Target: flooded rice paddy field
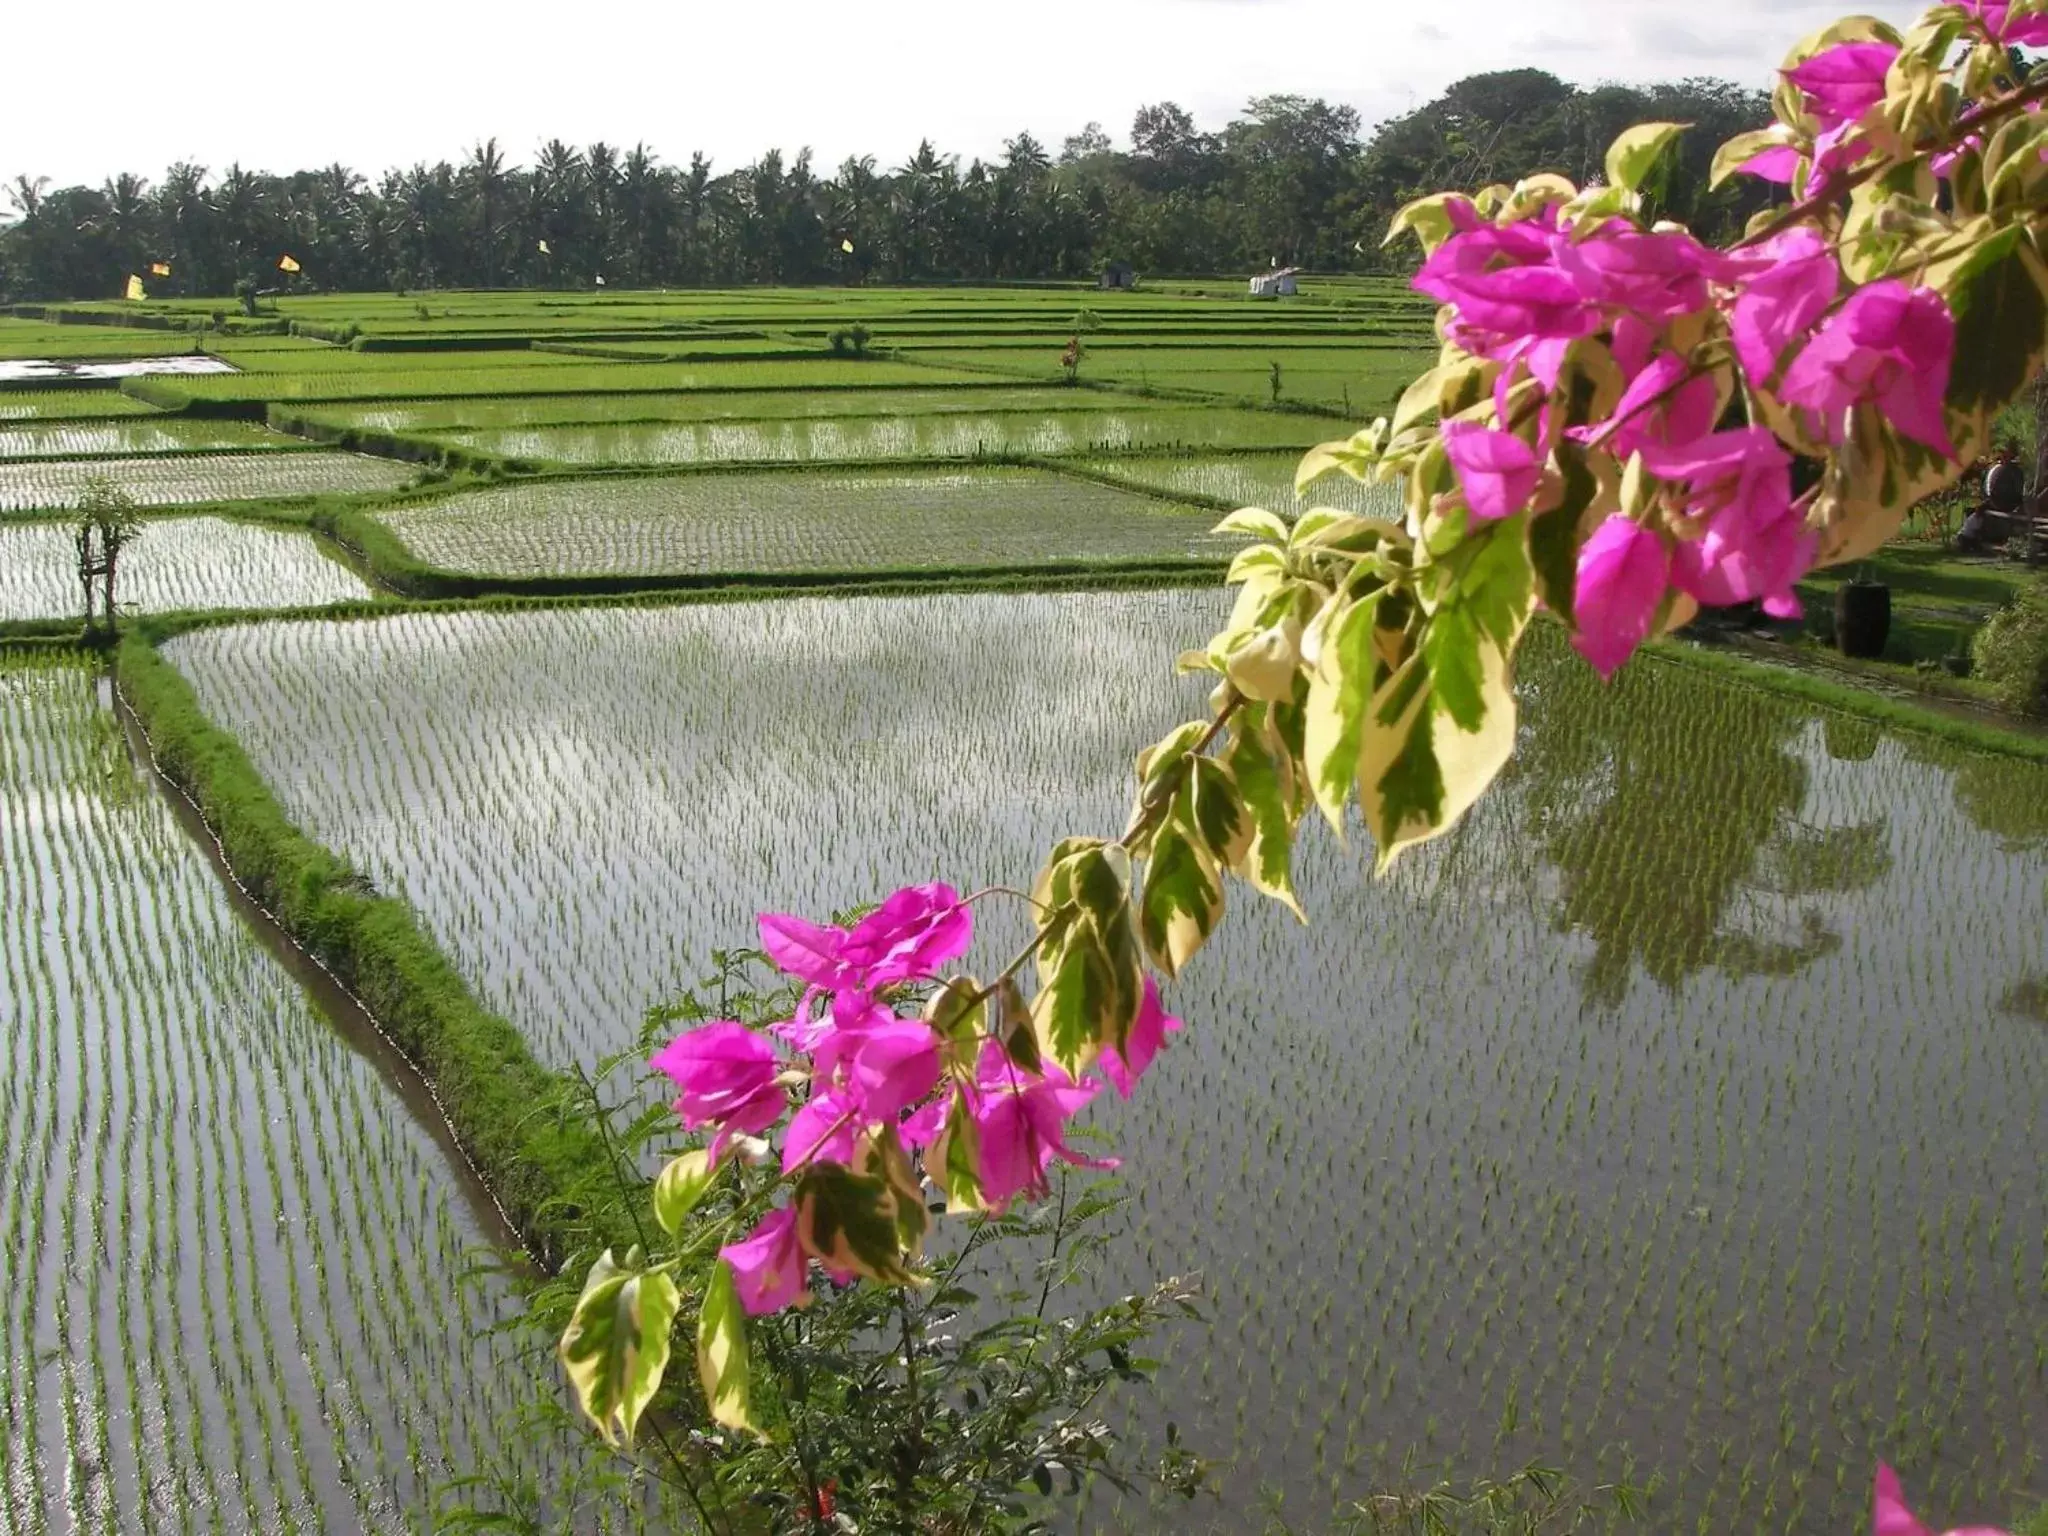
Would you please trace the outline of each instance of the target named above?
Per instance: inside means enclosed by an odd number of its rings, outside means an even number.
[[[538,1373],[507,1337],[483,1332],[516,1305],[502,1282],[463,1283],[484,1244],[504,1236],[479,1189],[458,1179],[417,1086],[378,1037],[301,961],[289,965],[241,916],[207,855],[138,764],[96,669],[82,662],[0,659],[0,1019],[0,1145],[8,1171],[0,1212],[0,1529],[23,1536],[126,1536],[130,1533],[412,1532],[429,1529],[450,1478],[480,1470],[489,1457],[545,1475],[542,1447],[501,1438],[507,1416],[531,1402]]]
[[[148,520],[141,537],[121,556],[116,597],[122,612],[300,606],[370,598],[370,589],[358,575],[323,552],[310,533],[265,527],[214,517],[169,517]],[[0,522],[0,620],[53,618],[83,614],[83,598],[76,574],[77,557],[70,524],[56,522]]]
[[[331,492],[392,491],[413,481],[417,466],[352,453],[321,451],[260,451],[177,455],[119,460],[117,481],[139,505],[147,507],[302,496]],[[75,506],[91,480],[110,474],[107,461],[76,458],[61,460],[0,461],[0,512],[60,509]]]
[[[1677,664],[1641,661],[1604,689],[1540,628],[1521,674],[1526,720],[1516,765],[1459,831],[1373,883],[1368,848],[1310,828],[1297,863],[1312,928],[1247,895],[1168,1000],[1190,1023],[1133,1101],[1099,1104],[1092,1120],[1127,1157],[1129,1227],[1096,1282],[1109,1295],[1169,1272],[1202,1271],[1211,1322],[1165,1344],[1161,1389],[1137,1418],[1225,1461],[1223,1505],[1113,1514],[1121,1527],[1241,1530],[1265,1486],[1306,1524],[1416,1462],[1475,1477],[1538,1458],[1584,1476],[1656,1482],[1656,1530],[1855,1530],[1877,1456],[1898,1463],[1929,1518],[2008,1512],[2041,1487],[2048,1436],[2048,1212],[2038,1145],[2048,1089],[2048,771],[1829,716]],[[1134,752],[1202,702],[1169,668],[1223,613],[1216,593],[961,597],[405,617],[197,632],[167,647],[215,718],[239,735],[298,823],[414,904],[464,973],[554,1062],[586,1061],[633,1038],[643,1009],[700,975],[711,948],[748,943],[755,909],[850,906],[908,880],[1025,881],[1055,837],[1121,825]],[[1015,915],[984,924],[983,957],[1006,954],[1024,929]]]
[[[1079,560],[1228,558],[1242,542],[1210,535],[1215,515],[1047,471],[986,469],[967,472],[755,473],[647,477],[495,487],[407,505],[378,516],[418,558],[445,569],[503,575],[798,571],[1028,565]]]
[[[0,385],[31,385],[44,382],[65,383],[86,380],[101,382],[157,375],[191,377],[235,372],[233,365],[220,357],[187,353],[149,357],[96,358],[89,355],[69,358],[22,358],[0,354]],[[85,334],[78,337],[78,345],[134,353],[160,346],[166,353],[191,346],[189,339],[172,333],[130,333],[118,336]],[[0,328],[0,348],[10,339],[7,329]]]

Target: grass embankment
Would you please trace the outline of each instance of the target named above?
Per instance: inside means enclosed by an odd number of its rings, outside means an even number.
[[[550,1270],[587,1239],[582,1217],[605,1204],[608,1156],[594,1124],[566,1110],[568,1080],[537,1062],[513,1025],[480,1004],[404,902],[378,893],[344,861],[306,836],[289,820],[236,741],[206,719],[189,684],[139,631],[123,640],[115,655],[116,684],[148,737],[159,768],[195,802],[235,875],[284,930],[337,976],[427,1079],[461,1146],[530,1248]]]
[[[1917,700],[1881,693],[1852,681],[1838,681],[1787,662],[1756,659],[1715,645],[1673,640],[1654,642],[1645,652],[1659,659],[1728,676],[1828,709],[1951,742],[1973,750],[1999,753],[2034,761],[2048,761],[2048,734],[2036,734],[1945,712]]]
[[[1803,627],[1793,634],[1786,660],[1822,666],[1839,675],[1984,708],[1993,707],[1987,690],[1970,675],[1971,641],[1987,619],[2037,577],[2023,565],[2010,560],[1961,556],[1938,545],[1893,543],[1863,562],[1813,573],[1798,589],[1808,608]],[[1858,574],[1891,587],[1891,626],[1882,656],[1869,659],[1845,658],[1834,650],[1833,600],[1838,589]]]

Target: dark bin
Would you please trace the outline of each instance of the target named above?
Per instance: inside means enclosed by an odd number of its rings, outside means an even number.
[[[1843,655],[1856,658],[1874,658],[1882,654],[1888,635],[1890,619],[1890,589],[1883,583],[1851,581],[1837,588],[1834,601],[1835,630],[1837,647]]]

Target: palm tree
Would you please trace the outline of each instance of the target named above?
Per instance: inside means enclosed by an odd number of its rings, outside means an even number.
[[[147,181],[124,171],[105,183],[101,192],[107,207],[105,229],[114,254],[127,271],[141,272],[150,254],[148,248],[151,238]]]
[[[929,140],[922,140],[913,157],[895,172],[896,184],[892,206],[903,275],[912,278],[932,275],[936,269],[949,207],[957,187],[957,166],[953,161],[940,157]]]
[[[177,162],[167,169],[153,199],[160,257],[172,263],[175,283],[187,292],[226,292],[226,286],[211,280],[214,275],[205,270],[205,253],[212,237],[213,211],[206,194],[206,168],[189,162]]]
[[[585,232],[584,201],[585,168],[581,153],[557,138],[546,143],[538,154],[531,182],[531,197],[539,225],[539,238],[548,241],[558,266],[570,260]]]
[[[633,281],[642,286],[658,275],[668,232],[673,195],[672,178],[644,143],[638,143],[625,157],[617,194],[626,242],[631,254]]]
[[[218,224],[227,245],[228,287],[234,280],[255,275],[247,269],[264,235],[258,221],[263,212],[266,189],[256,174],[243,169],[238,163],[231,163],[214,193],[213,201],[219,217]]]
[[[590,145],[584,155],[584,185],[588,195],[590,221],[587,242],[592,263],[600,274],[612,257],[618,194],[622,175],[618,150],[600,141]]]
[[[24,222],[33,222],[40,210],[44,193],[51,183],[47,176],[31,178],[23,173],[15,178],[9,192],[10,201],[20,214]]]
[[[460,184],[476,207],[472,227],[482,286],[491,287],[497,283],[497,252],[503,235],[499,220],[509,187],[508,168],[495,136],[474,145],[460,171]]]
[[[695,152],[680,187],[680,210],[685,221],[682,275],[686,282],[700,282],[706,280],[708,265],[705,256],[707,228],[713,217],[712,161],[700,152]]]

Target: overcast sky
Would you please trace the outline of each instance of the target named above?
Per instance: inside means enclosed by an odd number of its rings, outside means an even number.
[[[10,1],[0,42],[0,183],[22,173],[96,184],[122,168],[154,178],[173,160],[283,171],[340,161],[371,175],[395,164],[450,158],[493,134],[524,165],[544,138],[647,144],[672,163],[701,148],[726,170],[770,147],[812,147],[822,170],[857,152],[897,165],[928,135],[946,152],[989,155],[1025,127],[1051,146],[1096,119],[1122,144],[1137,106],[1172,98],[1214,129],[1253,95],[1283,92],[1322,96],[1357,106],[1368,125],[1426,102],[1454,79],[1479,71],[1535,65],[1581,84],[1711,74],[1762,85],[1796,37],[1857,6],[1849,0],[1214,0],[718,0],[610,0],[565,4],[358,0],[340,5]],[[1860,9],[1902,22],[1920,7],[1900,0],[1865,0]]]

